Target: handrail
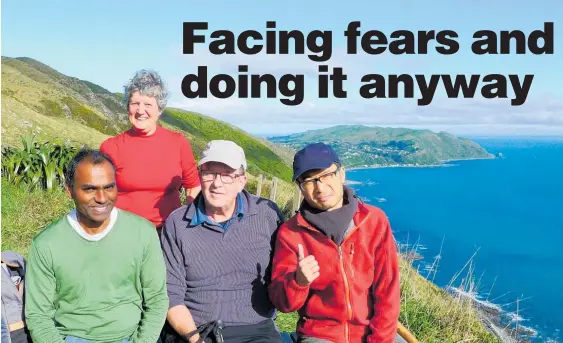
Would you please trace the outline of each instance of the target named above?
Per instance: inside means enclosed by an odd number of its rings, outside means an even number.
[[[419,343],[419,342],[413,334],[405,327],[399,322],[398,323],[398,328],[397,330],[399,335],[409,343]]]

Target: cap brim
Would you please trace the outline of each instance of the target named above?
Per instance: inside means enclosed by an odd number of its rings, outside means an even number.
[[[334,163],[338,163],[337,161],[333,161],[328,163],[319,163],[312,166],[310,166],[306,169],[300,170],[297,172],[300,174],[295,174],[294,172],[293,181],[294,181],[302,175],[307,172],[311,170],[318,169],[324,169],[328,168]]]
[[[218,158],[206,157],[201,159],[198,163],[198,167],[206,163],[211,162],[223,163],[224,164],[235,170],[241,167],[245,168],[246,169],[244,165],[237,161],[224,158],[220,159]]]

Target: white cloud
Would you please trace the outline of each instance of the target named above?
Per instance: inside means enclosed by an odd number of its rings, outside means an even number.
[[[269,133],[273,131],[294,132],[342,124],[356,124],[397,127],[426,128],[439,131],[443,130],[458,134],[552,134],[563,135],[563,102],[556,100],[546,101],[536,100],[519,107],[512,107],[500,101],[490,101],[488,105],[478,100],[438,99],[435,104],[424,107],[391,102],[374,103],[358,102],[348,100],[329,102],[318,101],[310,102],[298,107],[291,107],[258,100],[217,100],[208,102],[198,99],[197,101],[185,102],[177,107],[198,111],[241,127],[250,132],[265,132]],[[199,106],[200,101],[207,105]]]

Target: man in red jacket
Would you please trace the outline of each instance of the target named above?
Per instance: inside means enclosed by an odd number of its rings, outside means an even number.
[[[376,207],[360,202],[350,187],[344,185],[345,173],[337,154],[328,146],[322,143],[315,143],[307,146],[295,155],[293,164],[294,180],[299,186],[304,198],[298,213],[281,226],[278,232],[272,266],[272,279],[269,289],[270,299],[281,312],[299,311],[297,331],[299,342],[348,343],[366,342],[371,343],[393,343],[397,332],[400,303],[399,272],[397,250],[389,222],[384,212]]]

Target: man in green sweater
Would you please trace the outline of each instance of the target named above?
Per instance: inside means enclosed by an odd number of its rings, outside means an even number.
[[[115,179],[115,167],[108,156],[96,150],[81,150],[70,163],[65,180],[67,193],[74,201],[76,209],[51,224],[34,238],[30,246],[26,278],[26,292],[25,317],[34,343],[79,343],[94,342],[99,343],[130,342],[156,343],[164,323],[168,307],[168,300],[166,288],[166,271],[158,236],[154,226],[145,219],[114,207],[118,192]]]

